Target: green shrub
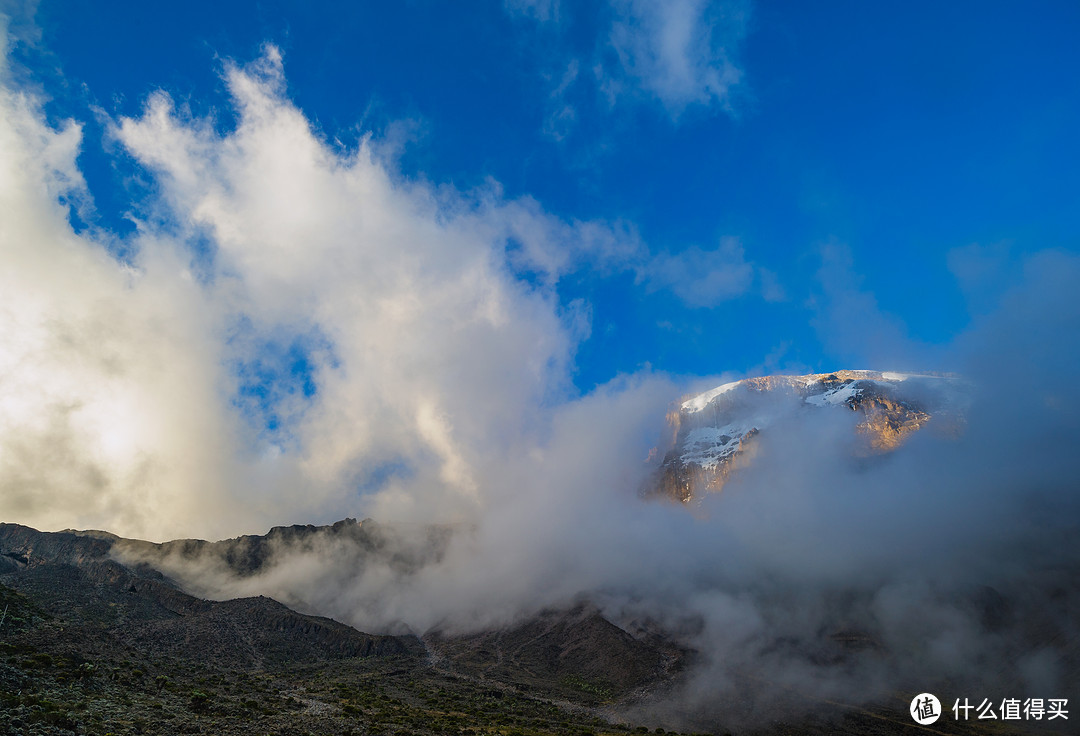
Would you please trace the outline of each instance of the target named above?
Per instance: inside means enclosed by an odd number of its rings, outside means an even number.
[[[204,691],[196,689],[192,689],[190,696],[190,700],[192,709],[198,712],[205,711],[208,707],[211,698],[210,694]]]

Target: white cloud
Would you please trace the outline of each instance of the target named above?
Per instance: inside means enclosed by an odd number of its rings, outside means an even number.
[[[662,253],[654,257],[645,269],[639,272],[639,279],[646,282],[647,288],[654,291],[663,288],[669,289],[690,307],[714,307],[725,301],[741,296],[751,290],[754,280],[754,266],[746,261],[743,247],[737,239],[728,237],[723,239],[716,249],[708,250],[692,247],[676,254]]]
[[[578,25],[596,24],[591,47],[581,46],[581,38],[570,38],[571,17],[557,0],[506,0],[504,7],[509,14],[535,21],[551,57],[558,60],[543,73],[549,89],[542,130],[558,142],[568,138],[587,115],[602,115],[625,103],[647,101],[658,104],[676,122],[689,107],[719,108],[733,115],[739,113],[732,97],[745,76],[736,59],[748,30],[750,7],[748,0],[609,0],[595,16],[581,12],[571,20]],[[590,75],[580,74],[583,65],[590,69]]]
[[[625,77],[646,93],[658,99],[675,118],[691,105],[717,105],[731,112],[731,90],[741,82],[742,73],[733,60],[733,55],[746,32],[746,8],[742,3],[710,4],[703,0],[677,0],[659,3],[642,0],[619,0],[613,4],[617,16],[610,33],[610,43],[617,54]],[[626,84],[617,77],[610,80],[616,90]]]
[[[355,513],[358,506],[381,516],[461,517],[496,490],[478,482],[486,466],[509,450],[530,446],[545,424],[545,407],[566,397],[568,369],[588,305],[562,310],[551,287],[563,273],[587,265],[620,267],[642,247],[631,229],[617,223],[563,222],[529,199],[506,200],[495,186],[470,194],[391,178],[369,140],[345,155],[320,140],[302,113],[283,96],[282,56],[270,46],[261,59],[247,67],[226,66],[225,79],[240,117],[236,129],[221,136],[209,123],[180,114],[166,93],[153,94],[140,117],[116,120],[111,135],[157,179],[157,199],[141,203],[133,269],[119,264],[90,235],[73,233],[58,197],[83,190],[77,167],[80,128],[49,129],[32,98],[4,91],[0,131],[5,152],[0,189],[5,217],[0,229],[4,265],[2,359],[5,410],[0,420],[0,516],[43,526],[103,526],[122,533],[154,537],[258,531],[270,523]],[[209,273],[193,278],[191,242],[211,241]],[[359,487],[386,491],[362,501]]]
[[[0,224],[0,382],[0,512],[8,518],[46,524],[116,525],[133,530],[161,529],[158,513],[191,515],[229,483],[214,446],[230,444],[233,428],[211,409],[221,404],[213,340],[217,321],[197,297],[197,289],[170,253],[148,249],[140,275],[120,265],[99,244],[73,234],[58,198],[84,196],[82,178],[75,165],[80,139],[79,127],[70,121],[59,131],[44,126],[35,100],[4,87],[0,92],[0,207],[6,213]]]

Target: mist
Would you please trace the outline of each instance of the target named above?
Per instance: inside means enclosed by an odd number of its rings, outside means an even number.
[[[616,624],[648,620],[699,653],[681,687],[641,707],[664,722],[752,724],[827,698],[858,704],[903,688],[946,682],[961,696],[1061,697],[1077,685],[1077,532],[1080,429],[1080,258],[1051,250],[1027,259],[1021,280],[945,348],[938,359],[970,385],[965,427],[956,437],[923,430],[892,455],[857,461],[850,452],[854,415],[834,411],[790,421],[761,436],[754,461],[694,508],[641,500],[638,491],[655,468],[645,460],[665,435],[664,416],[681,394],[737,377],[689,378],[636,370],[582,395],[573,389],[574,354],[590,328],[587,304],[559,301],[557,281],[580,269],[633,271],[652,261],[648,248],[626,223],[561,221],[530,199],[507,199],[496,184],[471,192],[405,178],[373,135],[349,151],[326,141],[287,97],[282,55],[270,45],[251,65],[226,64],[223,72],[239,121],[228,133],[159,92],[150,96],[141,117],[111,120],[110,137],[155,183],[130,205],[136,233],[120,249],[114,235],[71,226],[71,209],[92,213],[93,202],[77,166],[80,124],[49,127],[37,98],[6,80],[0,98],[0,258],[0,517],[44,529],[97,528],[150,540],[263,533],[272,525],[367,517],[397,525],[389,542],[409,564],[362,558],[354,549],[330,543],[280,549],[259,575],[238,577],[218,560],[168,557],[153,561],[194,593],[216,598],[263,594],[372,632],[475,632],[590,599]],[[826,312],[835,339],[843,339],[843,311]],[[852,650],[836,643],[845,632],[862,643]],[[445,525],[434,542],[425,524]]]

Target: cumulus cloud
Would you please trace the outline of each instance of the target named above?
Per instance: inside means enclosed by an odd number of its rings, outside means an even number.
[[[377,515],[452,518],[471,513],[487,491],[476,480],[484,465],[511,447],[529,447],[546,422],[541,406],[564,398],[583,307],[562,308],[551,287],[568,268],[619,263],[640,248],[632,231],[617,224],[560,221],[530,199],[505,200],[495,186],[471,194],[393,179],[367,139],[345,155],[324,143],[285,95],[281,55],[268,46],[263,57],[249,66],[226,65],[225,80],[239,115],[235,129],[219,135],[210,121],[191,118],[164,93],[151,95],[141,116],[116,120],[110,135],[157,180],[156,197],[137,206],[131,265],[119,264],[92,235],[72,232],[61,199],[87,195],[74,162],[81,142],[78,124],[49,129],[34,98],[4,88],[2,124],[6,155],[3,165],[4,228],[4,325],[3,510],[6,516],[49,527],[98,525],[149,537],[255,531],[268,523],[365,507]]]
[[[3,385],[0,439],[0,479],[5,516],[50,525],[62,522],[109,523],[140,530],[156,527],[157,513],[199,514],[200,500],[221,490],[222,475],[215,444],[228,444],[234,428],[211,417],[221,403],[215,379],[215,350],[208,338],[216,322],[194,295],[197,288],[166,251],[146,255],[147,272],[141,276],[113,260],[100,245],[73,234],[60,200],[84,196],[84,184],[75,164],[80,138],[79,126],[69,121],[58,131],[44,126],[35,99],[4,87],[0,95],[0,136],[5,154],[0,165],[0,197],[5,215],[0,230],[4,265],[0,295],[0,374]]]
[[[680,284],[689,256],[653,258],[630,223],[562,220],[529,197],[507,199],[496,182],[469,192],[401,179],[380,158],[381,143],[368,137],[348,153],[324,142],[286,95],[281,53],[269,45],[260,59],[246,66],[226,63],[223,76],[237,112],[236,128],[223,132],[209,119],[194,118],[162,91],[150,95],[140,116],[113,120],[108,133],[153,178],[153,195],[132,202],[136,231],[122,249],[132,257],[118,263],[93,231],[73,232],[66,207],[90,199],[76,164],[82,133],[72,120],[56,131],[45,124],[38,99],[7,84],[3,96],[4,196],[12,216],[5,221],[5,394],[3,483],[5,513],[39,526],[100,526],[140,536],[214,535],[259,530],[269,523],[356,513],[436,519],[469,517],[495,488],[478,481],[494,458],[535,450],[552,418],[551,409],[571,395],[569,379],[576,343],[589,335],[587,302],[560,304],[554,286],[569,273],[657,272],[649,288],[672,288],[691,303],[712,304],[739,291],[747,268],[738,243],[701,255],[710,269]]]

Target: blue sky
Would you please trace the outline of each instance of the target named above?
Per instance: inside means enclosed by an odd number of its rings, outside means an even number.
[[[1080,101],[1076,93],[1076,4],[898,4],[511,0],[469,3],[102,3],[44,1],[2,4],[9,37],[4,88],[8,228],[5,232],[9,385],[38,392],[0,425],[34,446],[18,475],[53,488],[90,476],[101,488],[78,502],[58,492],[69,515],[22,500],[29,518],[159,534],[202,530],[188,506],[222,498],[220,515],[256,532],[266,520],[298,522],[298,503],[275,491],[263,517],[247,515],[258,484],[309,488],[309,519],[333,521],[373,496],[374,510],[405,515],[428,503],[431,516],[481,501],[499,457],[538,457],[561,443],[568,416],[623,416],[622,453],[655,441],[655,420],[679,394],[743,375],[859,368],[966,371],[964,350],[983,319],[1024,300],[1022,283],[1080,246]],[[132,493],[157,500],[185,527],[131,509]],[[60,436],[69,444],[70,465],[50,466]],[[168,468],[157,491],[138,485],[153,468]]]
[[[866,3],[671,4],[670,13],[685,11],[736,71],[738,80],[719,96],[669,101],[622,66],[610,41],[615,25],[626,20],[642,37],[654,31],[631,4],[365,3],[338,5],[265,2],[206,6],[44,1],[36,11],[41,36],[35,47],[15,49],[50,97],[49,114],[88,121],[81,163],[105,226],[124,231],[126,163],[102,151],[102,127],[94,125],[93,105],[111,116],[136,114],[152,90],[164,88],[199,112],[218,111],[222,127],[231,125],[221,79],[221,59],[252,60],[266,41],[279,45],[284,55],[289,95],[325,137],[351,147],[365,130],[404,136],[400,173],[469,190],[494,178],[510,197],[530,196],[559,218],[619,220],[634,228],[652,251],[678,255],[692,248],[714,251],[725,237],[739,240],[746,261],[775,275],[767,289],[758,275],[701,307],[666,288],[648,289],[648,274],[577,272],[558,285],[563,301],[583,297],[592,307],[592,332],[577,351],[575,382],[582,391],[640,366],[691,375],[768,369],[823,370],[881,359],[824,343],[811,324],[817,300],[829,298],[820,285],[821,247],[828,243],[851,251],[851,284],[871,294],[913,341],[933,345],[947,342],[968,324],[971,309],[949,266],[949,253],[973,244],[1005,250],[1005,273],[1027,252],[1078,247],[1080,154],[1075,134],[1080,118],[1073,76],[1080,63],[1074,39],[1080,12],[1072,3],[879,5]],[[717,61],[703,56],[690,62],[706,68]],[[606,83],[621,87],[612,99],[601,87]],[[691,58],[708,44],[682,49]]]

